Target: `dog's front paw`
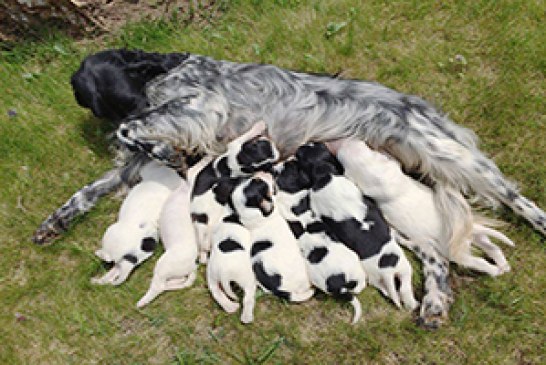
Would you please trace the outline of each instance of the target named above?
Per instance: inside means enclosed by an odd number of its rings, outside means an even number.
[[[416,324],[428,329],[437,329],[448,320],[448,314],[452,299],[450,295],[438,291],[428,293],[423,297],[420,314]]]
[[[41,225],[34,233],[32,237],[32,241],[36,244],[43,245],[50,243],[61,235],[65,231],[58,226],[46,222]]]

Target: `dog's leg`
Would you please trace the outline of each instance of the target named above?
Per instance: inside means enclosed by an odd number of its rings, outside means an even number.
[[[255,303],[256,284],[254,283],[247,285],[244,289],[244,295],[242,303],[241,322],[246,324],[253,322],[253,314]]]
[[[72,196],[66,203],[47,218],[34,233],[32,239],[36,244],[43,244],[48,243],[67,230],[70,224],[77,216],[86,212],[93,208],[101,197],[118,189],[123,184],[133,185],[137,181],[139,177],[138,173],[142,165],[149,160],[144,154],[130,155],[127,158],[128,162],[124,166],[111,170],[106,173],[99,179],[81,189]]]
[[[92,284],[101,285],[111,284],[114,279],[119,275],[119,267],[115,264],[108,272],[101,277],[97,278],[92,278],[91,281]]]
[[[424,295],[421,302],[421,306],[420,315],[417,322],[424,327],[432,329],[436,329],[447,320],[450,306],[453,301],[452,293],[449,281],[449,261],[440,255],[428,243],[419,243],[403,238],[399,235],[397,239],[400,244],[414,252],[422,263],[424,278]]]
[[[401,274],[398,277],[400,281],[400,286],[399,290],[401,301],[406,309],[410,311],[414,310],[418,307],[419,303],[414,296],[412,284],[412,274],[411,267],[408,262],[409,270],[402,270]]]
[[[474,235],[473,242],[475,246],[481,249],[487,256],[493,260],[501,272],[501,273],[510,272],[510,266],[506,259],[502,250],[490,240],[487,236],[483,235]]]
[[[32,239],[36,244],[44,244],[52,240],[67,230],[69,225],[75,217],[90,210],[95,205],[99,198],[115,190],[121,186],[122,182],[120,169],[114,169],[109,171],[96,181],[84,187],[74,194],[63,206],[58,209],[45,220],[35,232]]]
[[[453,301],[452,293],[449,281],[449,264],[448,260],[435,253],[432,249],[427,255],[422,250],[419,256],[423,264],[424,280],[424,295],[421,302],[421,309],[418,323],[428,328],[435,329],[439,327],[448,317],[449,308]]]

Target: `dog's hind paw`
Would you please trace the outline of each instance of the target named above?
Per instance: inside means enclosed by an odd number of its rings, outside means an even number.
[[[447,321],[449,309],[452,302],[452,298],[444,293],[438,292],[434,294],[429,293],[423,297],[420,314],[417,320],[418,325],[428,329],[437,329]]]

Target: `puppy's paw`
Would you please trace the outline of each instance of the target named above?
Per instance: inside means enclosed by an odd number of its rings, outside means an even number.
[[[231,314],[232,313],[236,312],[239,308],[240,307],[239,303],[235,302],[228,302],[220,304],[222,307],[226,312]]]

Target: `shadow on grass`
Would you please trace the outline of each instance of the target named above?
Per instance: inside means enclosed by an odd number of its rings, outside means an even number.
[[[79,126],[80,132],[83,137],[87,142],[88,147],[99,157],[103,159],[106,158],[111,159],[113,155],[111,148],[114,141],[115,141],[115,137],[114,133],[117,127],[116,124],[110,121],[97,118],[89,114],[86,118],[82,119]]]

